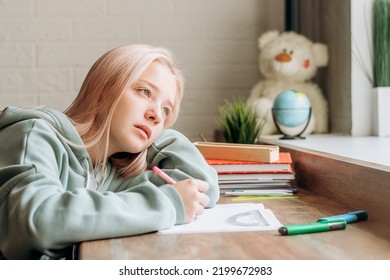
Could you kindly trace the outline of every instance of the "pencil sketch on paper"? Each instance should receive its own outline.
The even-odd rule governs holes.
[[[265,209],[262,203],[233,203],[231,204],[220,204],[215,207],[210,209],[206,209],[204,213],[197,218],[191,223],[182,225],[178,225],[166,230],[159,231],[159,233],[166,234],[193,233],[222,232],[251,231],[258,231],[277,230],[282,225],[270,209]]]
[[[267,222],[258,210],[253,210],[245,212],[244,212],[233,215],[229,217],[226,221],[229,224],[235,226],[247,226],[251,227],[256,226],[269,226],[268,222]]]

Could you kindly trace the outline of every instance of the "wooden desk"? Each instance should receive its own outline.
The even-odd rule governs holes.
[[[79,248],[79,258],[84,259],[227,259],[349,259],[390,259],[390,167],[378,165],[320,152],[308,150],[290,145],[288,141],[283,144],[277,141],[265,140],[265,144],[279,145],[282,150],[291,152],[298,184],[300,188],[299,198],[293,199],[287,199],[255,201],[260,202],[273,211],[282,224],[291,224],[313,222],[324,216],[334,215],[356,210],[366,210],[370,218],[366,221],[348,225],[347,229],[320,233],[291,236],[282,236],[276,231],[258,232],[222,233],[167,235],[154,233],[137,236],[106,240],[94,241],[82,243]],[[230,198],[222,197],[220,203],[231,202]]]
[[[294,141],[280,141],[273,139],[264,139],[262,143],[275,145],[279,145],[282,150],[290,152],[292,157],[296,174],[297,183],[301,189],[305,189],[309,191],[313,194],[317,194],[320,198],[313,201],[317,208],[327,211],[331,202],[337,206],[356,210],[361,209],[365,210],[369,213],[370,221],[370,232],[384,239],[390,241],[390,166],[383,165],[355,159],[348,157],[322,152],[301,147],[294,146]],[[360,147],[366,151],[369,147]]]
[[[82,243],[79,248],[79,259],[134,259],[138,260],[153,259],[180,259],[184,260],[199,259],[216,259],[220,260],[227,259],[325,259],[390,259],[390,241],[380,238],[370,232],[371,223],[370,218],[366,221],[348,225],[347,229],[320,233],[289,236],[282,236],[276,231],[227,233],[183,234],[169,235],[153,233],[136,236],[86,242]],[[260,202],[273,211],[282,224],[289,224],[313,222],[321,217],[343,213],[358,209],[346,209],[330,201],[325,202],[320,196],[302,190],[297,198],[266,200],[257,200],[252,202]],[[220,203],[231,203],[231,198],[221,197]],[[323,211],[312,205],[320,205]]]

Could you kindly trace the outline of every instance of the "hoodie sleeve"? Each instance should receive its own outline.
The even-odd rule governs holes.
[[[209,184],[209,188],[206,194],[209,196],[210,200],[208,207],[214,207],[219,198],[219,190],[217,173],[215,169],[208,165],[204,158],[197,148],[182,134],[172,129],[166,129],[153,145],[148,149],[148,161],[150,166],[155,165],[165,170],[167,174],[175,180],[178,181],[190,178],[199,179],[205,181]],[[157,180],[161,185],[165,182],[155,174],[153,180]]]
[[[178,195],[172,191],[164,191],[149,180],[140,181],[123,191],[115,193],[111,191],[101,192],[84,187],[84,174],[74,174],[76,169],[69,169],[71,158],[66,146],[46,124],[39,120],[27,120],[5,128],[0,131],[0,153],[5,156],[0,157],[0,248],[1,252],[6,258],[15,259],[29,259],[38,258],[43,254],[56,258],[63,257],[67,248],[76,243],[88,240],[134,235],[169,228],[177,222],[177,212],[180,207]],[[176,200],[176,206],[172,202]]]

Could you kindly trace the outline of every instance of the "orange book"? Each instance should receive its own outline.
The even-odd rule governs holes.
[[[217,170],[218,174],[240,174],[273,173],[292,173],[292,160],[291,156],[289,152],[279,152],[279,160],[271,162],[248,161],[238,160],[214,159],[206,159],[207,163],[213,167]]]
[[[254,161],[263,162],[274,162],[279,160],[279,146],[268,145],[246,144],[227,143],[213,142],[195,142],[194,144],[196,148],[200,151],[205,158],[236,160]]]

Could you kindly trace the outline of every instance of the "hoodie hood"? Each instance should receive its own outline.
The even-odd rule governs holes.
[[[75,128],[67,116],[63,112],[53,109],[46,108],[42,107],[30,108],[18,108],[10,106],[2,111],[0,115],[0,130],[8,126],[25,120],[32,119],[41,119],[46,121],[62,136],[68,140],[72,143],[79,145],[83,145],[83,141]],[[73,151],[77,158],[81,159],[90,158],[88,153],[86,149],[71,147]]]

